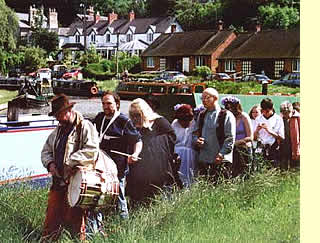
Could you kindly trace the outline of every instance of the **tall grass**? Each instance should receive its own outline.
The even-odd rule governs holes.
[[[199,179],[189,190],[183,190],[175,192],[170,200],[159,196],[149,205],[131,211],[130,219],[126,221],[120,221],[119,216],[111,210],[105,220],[107,239],[97,235],[89,242],[208,242],[300,242],[299,223],[299,204],[300,200],[299,189],[300,172],[280,172],[276,170],[265,170],[252,174],[250,178],[246,180],[239,179],[232,182],[228,181],[215,186],[203,179]],[[0,193],[0,236],[3,242],[38,242],[45,213],[47,191],[42,189],[38,190],[32,190],[26,186],[16,188],[1,188]],[[66,231],[62,236],[60,242],[73,242]]]

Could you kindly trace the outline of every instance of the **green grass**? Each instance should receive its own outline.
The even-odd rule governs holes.
[[[152,204],[146,207],[141,207],[131,212],[131,216],[129,220],[121,222],[118,216],[111,212],[106,219],[106,231],[109,236],[104,239],[96,236],[91,242],[192,242],[300,242],[299,218],[300,190],[300,172],[287,172],[281,173],[275,170],[265,170],[261,172],[256,172],[246,181],[239,180],[232,183],[226,182],[216,187],[202,179],[195,183],[191,189],[175,192],[171,201],[158,196]],[[39,238],[45,213],[47,190],[37,190],[33,191],[27,188],[13,189],[6,189],[0,188],[0,208],[1,212],[0,223],[0,236],[3,242],[19,242],[23,241],[36,242]],[[60,242],[72,242],[68,234],[64,232]]]
[[[2,104],[7,103],[9,100],[13,99],[16,95],[17,97],[17,91],[12,91],[4,90],[0,89],[0,104]]]

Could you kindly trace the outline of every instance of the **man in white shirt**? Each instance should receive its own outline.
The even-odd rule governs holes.
[[[272,100],[268,98],[264,98],[260,103],[261,109],[261,116],[257,117],[254,129],[254,140],[260,141],[263,149],[263,154],[264,158],[273,162],[274,166],[279,166],[279,149],[280,141],[284,139],[284,125],[283,120],[280,116],[275,113]]]

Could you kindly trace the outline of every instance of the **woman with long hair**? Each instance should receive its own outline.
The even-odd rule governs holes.
[[[142,159],[131,165],[130,164],[128,179],[128,195],[134,204],[148,201],[149,198],[162,191],[167,195],[169,195],[175,182],[172,166],[174,151],[174,147],[176,140],[176,136],[169,122],[165,118],[154,112],[147,102],[140,98],[139,98],[132,101],[129,108],[129,117],[140,132],[142,137],[143,147],[139,156]]]
[[[252,161],[252,147],[253,133],[251,121],[249,116],[247,113],[243,112],[241,104],[239,99],[233,96],[228,96],[223,98],[221,102],[225,108],[232,112],[236,119],[236,139],[233,152],[233,158],[232,173],[233,177],[244,174],[246,170],[248,170]]]

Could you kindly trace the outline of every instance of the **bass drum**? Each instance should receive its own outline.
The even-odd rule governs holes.
[[[110,205],[114,205],[116,199],[119,194],[119,182],[117,178],[108,177],[100,171],[96,170],[92,170],[81,168],[70,178],[70,182],[68,188],[68,196],[67,194],[68,204],[72,207],[77,206],[86,209],[86,208],[103,207]]]

